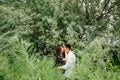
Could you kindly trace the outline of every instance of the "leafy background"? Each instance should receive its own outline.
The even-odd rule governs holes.
[[[72,49],[77,57],[76,66],[72,80],[119,80],[120,78],[119,73],[120,75],[120,27],[119,29],[120,21],[120,0],[8,0],[0,0],[0,80],[64,80],[63,76],[60,72],[54,65],[55,57],[55,49],[57,45],[63,45],[67,43],[72,44]]]

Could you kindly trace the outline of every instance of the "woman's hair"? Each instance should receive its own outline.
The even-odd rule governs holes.
[[[59,55],[61,50],[61,46],[59,46],[56,48],[56,52],[58,56]]]
[[[56,65],[58,62],[58,57],[60,54],[61,48],[60,44],[56,49]]]

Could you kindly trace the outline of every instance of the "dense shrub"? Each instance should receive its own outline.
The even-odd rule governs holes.
[[[120,17],[119,0],[81,0],[1,0],[0,3],[0,80],[38,80],[63,80],[63,75],[58,71],[54,65],[55,54],[55,50],[56,46],[61,45],[68,43],[72,45],[72,49],[77,57],[76,70],[74,71],[73,80],[77,79],[78,80],[120,80],[119,74],[120,62],[120,27],[119,29],[120,21]]]

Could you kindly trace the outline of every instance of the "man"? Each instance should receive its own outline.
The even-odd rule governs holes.
[[[67,55],[66,64],[62,66],[58,67],[58,69],[65,69],[66,70],[64,75],[66,80],[67,79],[68,79],[72,76],[73,70],[75,66],[76,57],[75,56],[71,50],[71,45],[70,44],[66,44],[64,47],[65,53],[67,53]]]

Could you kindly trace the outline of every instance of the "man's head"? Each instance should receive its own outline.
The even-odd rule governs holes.
[[[71,49],[71,45],[69,44],[65,44],[64,47],[65,52],[68,53],[69,53],[69,52]]]

